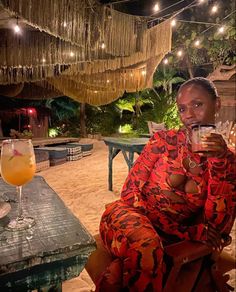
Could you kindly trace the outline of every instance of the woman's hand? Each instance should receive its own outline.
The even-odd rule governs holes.
[[[209,153],[205,154],[209,157],[223,157],[225,154],[227,150],[227,145],[222,135],[215,133],[211,133],[201,138],[203,146],[202,144],[202,147],[207,151],[209,151]]]

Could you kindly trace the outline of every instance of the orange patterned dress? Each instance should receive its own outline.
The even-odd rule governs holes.
[[[114,257],[114,261],[104,273],[97,284],[97,291],[103,292],[116,291],[146,292],[153,291],[157,292],[162,290],[163,277],[166,269],[163,247],[166,243],[174,242],[186,239],[205,241],[206,237],[205,223],[211,224],[222,234],[228,234],[232,228],[236,201],[236,163],[234,154],[228,150],[222,158],[205,157],[190,152],[190,146],[186,141],[186,135],[184,131],[167,130],[155,133],[143,150],[129,173],[122,190],[120,199],[108,205],[101,219],[100,230],[101,237],[105,246]],[[204,218],[197,222],[195,218]]]

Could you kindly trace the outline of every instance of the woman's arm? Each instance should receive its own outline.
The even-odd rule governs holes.
[[[208,160],[209,173],[208,190],[208,194],[205,206],[205,215],[206,221],[210,223],[214,227],[221,233],[229,233],[232,227],[234,219],[235,214],[236,202],[236,160],[234,154],[228,150],[223,157],[219,158],[215,157],[209,157]]]
[[[130,205],[137,207],[141,207],[142,205],[141,195],[142,189],[144,185],[148,180],[154,166],[156,162],[160,156],[165,150],[165,146],[163,140],[157,131],[151,138],[134,164],[129,173],[123,186],[121,193],[121,199],[128,203]]]

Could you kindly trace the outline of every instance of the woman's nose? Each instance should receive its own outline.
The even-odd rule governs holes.
[[[194,116],[194,111],[192,107],[188,107],[185,112],[185,116],[186,118],[190,118]]]

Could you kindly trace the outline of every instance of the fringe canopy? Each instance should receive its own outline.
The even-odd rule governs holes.
[[[152,78],[157,66],[165,55],[171,50],[171,30],[170,19],[148,30],[146,21],[142,18],[125,14],[99,4],[94,0],[62,0],[58,1],[50,0],[0,0],[0,3],[8,13],[18,16],[26,22],[27,26],[22,35],[17,35],[6,29],[0,29],[0,84],[16,84],[24,82],[36,82],[44,80],[43,84],[57,93],[68,96],[79,101],[95,105],[106,104],[120,97],[125,91],[134,92],[152,86]]]

